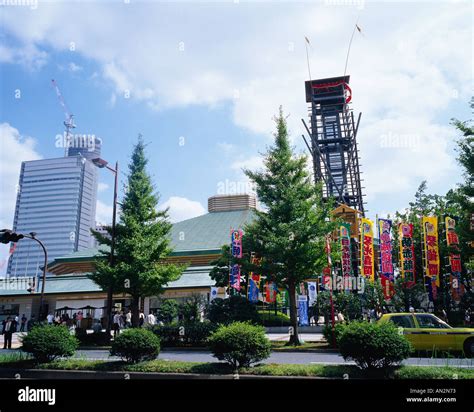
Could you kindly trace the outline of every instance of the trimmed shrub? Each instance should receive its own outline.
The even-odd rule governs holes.
[[[275,315],[275,311],[267,310],[265,311],[259,311],[258,313],[260,322],[259,323],[266,327],[283,326],[291,326],[291,322],[289,316],[281,312],[277,312]]]
[[[233,295],[226,299],[215,298],[209,306],[207,317],[210,322],[218,324],[229,324],[233,322],[249,322],[257,324],[259,321],[259,316],[255,305],[250,302],[244,297],[237,295]]]
[[[408,358],[412,350],[412,346],[403,335],[399,334],[397,327],[390,322],[384,323],[352,322],[345,327],[339,337],[339,349],[341,354],[345,360],[349,359],[354,360],[359,367],[363,369],[369,369],[386,368],[399,363],[404,359]]]
[[[335,323],[334,331],[334,335],[336,346],[339,346],[339,340],[341,335],[347,324],[341,323]],[[323,328],[323,335],[327,342],[332,345],[332,326],[330,323],[329,325],[325,325]]]
[[[147,329],[132,328],[124,331],[113,340],[110,352],[111,356],[118,356],[129,363],[135,363],[147,360],[153,360],[158,356],[160,349],[160,339],[153,333]]]
[[[184,323],[169,325],[162,325],[164,326],[156,325],[151,327],[150,330],[160,338],[162,348],[163,347],[195,346],[202,347],[207,346],[208,340],[212,333],[217,329],[217,325],[210,322],[194,322],[192,323]]]
[[[242,322],[236,322],[229,325],[220,326],[216,332],[212,334],[209,340],[209,345],[212,352],[217,359],[224,360],[228,363],[235,369],[242,367],[248,367],[252,364],[268,358],[271,352],[271,344],[265,334],[265,330],[262,326],[257,326]]]
[[[26,352],[31,354],[37,362],[41,363],[50,362],[60,357],[69,357],[73,356],[78,346],[78,341],[75,337],[71,335],[67,327],[63,326],[45,325],[34,326],[28,334],[21,337],[22,345],[22,351]]]

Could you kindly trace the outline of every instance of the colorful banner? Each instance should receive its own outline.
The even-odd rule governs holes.
[[[386,300],[390,299],[394,293],[394,272],[392,258],[392,242],[391,235],[392,221],[385,219],[378,219],[378,225],[380,252],[380,272],[382,289]]]
[[[240,229],[236,230],[232,230],[231,233],[231,248],[232,248],[231,252],[233,257],[242,258],[243,254],[242,249],[242,245],[243,231]]]
[[[374,281],[374,246],[373,241],[374,237],[373,222],[370,220],[362,217],[361,222],[361,245],[360,249],[361,253],[361,275]]]
[[[308,311],[308,296],[304,295],[299,295],[298,298],[298,314],[299,326],[309,326]]]
[[[459,251],[459,239],[456,232],[456,220],[450,216],[446,216],[445,219],[446,239],[448,247],[449,247],[456,252],[449,252],[449,268],[451,273],[450,277],[451,293],[453,300],[459,303],[464,292],[464,287],[461,281],[461,270],[462,272],[461,257]]]
[[[259,292],[260,288],[261,276],[254,272],[250,272],[249,276],[248,295],[248,300],[253,303],[258,302],[260,293]],[[251,264],[259,266],[261,263],[261,258],[257,258],[252,252],[251,259]]]
[[[309,306],[313,306],[317,299],[317,286],[316,282],[309,282],[307,283],[308,287],[308,290]]]
[[[437,289],[440,285],[440,264],[438,242],[438,221],[437,217],[429,217],[423,216],[422,221],[424,246],[425,266],[424,265],[425,272],[425,285],[427,286],[430,298],[431,301],[435,300],[437,295]]]
[[[231,267],[230,276],[230,286],[238,291],[240,291],[241,285],[240,286],[241,280],[241,276],[240,265],[236,264]]]
[[[277,290],[278,290],[277,286],[275,282],[266,282],[265,285],[265,300],[267,303],[271,303],[275,302],[276,298]]]
[[[242,258],[243,254],[242,249],[242,243],[243,231],[240,229],[236,230],[231,230],[231,252],[232,256],[238,258]],[[230,274],[230,287],[240,291],[241,276],[240,265],[236,264],[231,267]]]
[[[342,223],[339,228],[339,236],[341,244],[341,273],[344,281],[344,285],[349,285],[349,279],[352,275],[351,247],[350,242],[350,224],[346,223]]]
[[[413,224],[409,223],[400,223],[398,228],[399,232],[399,241],[400,263],[400,271],[401,277],[405,282],[407,287],[412,287],[415,283],[415,259],[413,237]]]

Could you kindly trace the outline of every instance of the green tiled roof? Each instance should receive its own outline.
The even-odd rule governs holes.
[[[99,292],[103,290],[84,274],[68,274],[66,275],[51,275],[47,276],[45,286],[45,294],[51,294],[76,293],[82,293]],[[186,288],[209,287],[214,285],[214,281],[210,278],[209,273],[212,267],[207,266],[205,267],[195,267],[189,268],[183,272],[182,276],[177,280],[169,283],[165,289],[182,288]],[[24,290],[0,290],[0,296],[31,295],[39,295],[39,292],[31,294]],[[37,291],[41,290],[42,280],[40,279]]]
[[[230,242],[230,230],[233,228],[242,228],[245,224],[251,222],[255,216],[253,209],[245,210],[207,213],[207,214],[173,224],[171,235],[171,244],[174,250],[173,255],[177,256],[181,255],[205,253],[210,252],[218,253],[222,245]],[[88,261],[100,253],[98,248],[91,248],[75,252],[64,256],[58,257],[53,261],[56,263],[65,262]],[[101,248],[106,249],[103,245]],[[54,262],[50,262],[50,266]]]
[[[230,243],[230,230],[240,228],[253,219],[255,215],[254,210],[244,210],[208,213],[204,215],[176,223],[173,226],[171,234],[172,245],[175,252],[186,251],[214,250],[218,250],[225,244]]]

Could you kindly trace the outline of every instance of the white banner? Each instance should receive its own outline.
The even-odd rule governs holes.
[[[317,291],[316,282],[308,282],[308,292],[309,302],[309,306],[312,306],[315,302],[317,298]]]
[[[211,289],[209,301],[211,301],[217,297],[218,293],[218,288],[216,287],[211,287]]]

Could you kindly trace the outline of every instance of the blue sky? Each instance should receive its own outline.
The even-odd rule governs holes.
[[[472,80],[472,9],[469,1],[369,2],[362,0],[329,0],[317,2],[182,2],[176,3],[148,1],[32,2],[17,7],[7,1],[0,9],[1,28],[0,35],[0,184],[0,223],[3,228],[12,226],[15,192],[21,160],[62,156],[63,150],[55,146],[56,135],[63,133],[63,112],[50,81],[55,78],[77,125],[76,133],[93,134],[103,139],[103,157],[111,162],[118,160],[124,172],[138,132],[148,141],[149,170],[161,195],[161,203],[169,207],[174,221],[205,213],[208,198],[226,183],[246,184],[240,167],[259,168],[260,154],[272,142],[273,116],[281,104],[287,113],[291,136],[298,152],[303,152],[301,117],[307,117],[303,82],[308,79],[304,35],[311,39],[310,62],[313,78],[342,75],[349,39],[356,20],[363,30],[355,35],[348,67],[353,93],[353,110],[363,112],[359,137],[369,216],[384,215],[407,206],[421,180],[427,179],[430,192],[444,193],[462,179],[454,155],[455,132],[449,123],[452,117],[468,119]],[[111,216],[112,176],[101,172],[97,220],[104,222]]]

